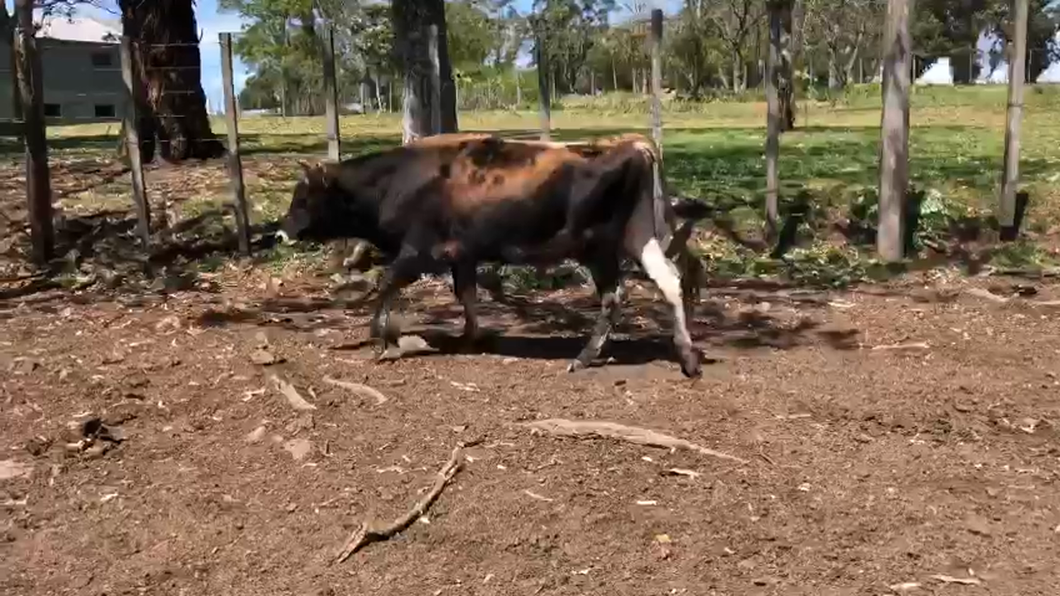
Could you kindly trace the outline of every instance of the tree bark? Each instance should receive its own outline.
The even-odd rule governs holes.
[[[146,91],[140,119],[141,154],[146,162],[153,161],[155,150],[154,139],[158,141],[161,158],[175,162],[191,159],[208,159],[220,157],[225,153],[224,146],[211,130],[204,93],[201,84],[201,62],[193,0],[119,0],[124,33],[134,39],[134,68]]]
[[[912,53],[909,22],[912,0],[888,0],[886,23],[883,41],[884,70],[883,75],[883,107],[881,119],[881,137],[879,203],[879,221],[877,235],[877,250],[882,260],[891,263],[901,261],[904,251],[904,213],[908,188],[909,91],[910,84]]]

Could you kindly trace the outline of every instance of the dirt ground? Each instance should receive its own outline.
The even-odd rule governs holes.
[[[636,291],[602,365],[571,375],[564,368],[580,346],[596,308],[590,289],[513,297],[510,304],[492,303],[483,292],[484,325],[495,334],[479,355],[448,350],[463,321],[442,282],[421,282],[402,303],[407,332],[420,334],[442,350],[377,364],[366,338],[366,306],[332,299],[319,278],[287,279],[280,286],[258,269],[219,273],[200,290],[138,296],[46,293],[0,303],[0,593],[20,596],[160,594],[202,595],[477,594],[807,594],[1054,594],[1059,583],[1060,495],[1057,490],[1060,410],[1059,288],[1048,281],[934,276],[828,294],[779,288],[712,287],[695,313],[694,336],[710,357],[700,381],[685,380],[670,357],[666,312],[649,288]],[[593,419],[646,427],[743,458],[746,463],[598,438],[565,438],[533,433],[520,423],[546,418]],[[370,544],[340,565],[330,560],[362,520],[397,518],[421,496],[458,442],[464,442],[463,467],[423,518],[389,541]],[[315,410],[295,410],[269,378],[287,379]],[[365,383],[383,393],[384,402],[334,386],[326,378]],[[973,284],[994,292],[984,297],[967,291]]]

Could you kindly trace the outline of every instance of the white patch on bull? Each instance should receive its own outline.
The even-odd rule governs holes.
[[[655,200],[650,203],[642,201],[638,203],[632,218],[627,225],[624,241],[625,247],[629,254],[637,258],[647,274],[656,285],[672,308],[674,319],[674,340],[683,353],[693,345],[688,329],[683,303],[680,276],[676,266],[667,258],[654,232],[654,217],[653,208]]]

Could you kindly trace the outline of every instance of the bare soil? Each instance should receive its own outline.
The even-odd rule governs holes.
[[[494,333],[477,354],[453,350],[462,322],[448,286],[425,281],[405,294],[406,332],[420,334],[440,350],[377,364],[367,338],[368,306],[332,299],[319,277],[273,280],[260,268],[218,273],[205,288],[174,292],[97,294],[51,291],[0,303],[0,593],[24,596],[63,594],[311,595],[340,594],[786,594],[1057,594],[1060,538],[1060,442],[1060,326],[1057,315],[1060,288],[1047,281],[911,277],[900,283],[825,294],[781,288],[711,287],[695,313],[694,336],[710,358],[699,381],[684,380],[670,355],[666,310],[650,289],[636,290],[602,365],[571,375],[564,368],[582,344],[597,307],[590,289],[515,297],[506,305],[482,297],[483,324]],[[743,458],[748,464],[604,439],[564,438],[532,433],[518,423],[544,418],[593,419],[645,427]],[[421,497],[458,442],[468,443],[462,469],[423,518],[391,540],[370,544],[342,564],[330,564],[343,542],[365,519],[394,520]],[[315,409],[295,410],[269,379],[273,374],[291,383]],[[328,383],[324,377],[368,384],[386,397],[382,403]],[[975,284],[1002,296],[1034,293],[1000,302],[965,292]]]

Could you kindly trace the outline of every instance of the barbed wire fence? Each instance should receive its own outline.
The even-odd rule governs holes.
[[[131,196],[136,218],[134,232],[143,250],[148,251],[156,232],[164,236],[179,223],[171,210],[174,202],[171,185],[152,189],[150,177],[159,171],[153,155],[169,152],[165,135],[140,138],[141,106],[162,101],[166,95],[197,93],[197,88],[155,88],[150,102],[143,96],[142,79],[133,72],[131,56],[136,43],[126,39],[102,50],[96,43],[89,52],[77,45],[49,47],[37,56],[53,54],[35,68],[48,93],[36,92],[43,100],[39,109],[41,121],[64,126],[63,134],[47,138],[43,164],[48,164],[48,153],[57,158],[42,170],[40,157],[28,155],[24,183],[30,198],[26,204],[31,226],[45,214],[40,193],[49,192],[61,205],[64,198],[92,191],[105,196],[102,206],[128,205]],[[163,119],[199,118],[227,141],[228,159],[214,167],[227,174],[225,208],[234,213],[239,251],[247,255],[251,251],[251,205],[244,180],[241,117],[280,115],[310,117],[310,127],[274,132],[292,138],[270,152],[339,159],[371,145],[391,145],[396,134],[393,116],[401,112],[403,79],[398,73],[381,71],[350,61],[349,48],[337,48],[333,27],[324,32],[325,50],[321,65],[307,75],[279,80],[279,101],[256,109],[237,92],[233,52],[239,33],[222,33],[217,40],[205,39],[195,43],[200,53],[221,55],[223,100],[215,101],[214,88],[206,89],[214,116],[223,115],[224,129],[209,115],[164,114]],[[528,131],[539,127],[544,137],[550,133],[550,108],[557,104],[554,85],[546,78],[513,67],[474,77],[453,73],[455,100],[459,112],[511,110],[522,114],[538,106],[540,120],[526,114]],[[661,144],[662,138],[661,80],[646,96],[653,115],[644,128],[651,128]],[[13,104],[8,135],[22,138],[30,128],[38,125],[37,118],[22,118],[16,113],[19,107]],[[1051,61],[1032,54],[1043,50],[1033,50],[1027,65],[1027,83],[1035,82]],[[343,115],[390,116],[358,121],[356,135],[342,129]],[[607,76],[588,73],[590,95],[606,86]],[[857,69],[858,82],[870,82],[875,73],[863,64]],[[268,126],[276,130],[292,126],[285,119]],[[124,167],[112,157],[121,147]],[[8,65],[0,65],[13,82],[16,78]],[[177,72],[199,66],[165,66]],[[969,51],[969,60],[982,55]],[[305,136],[310,142],[295,142]],[[914,65],[914,72],[926,69]]]

